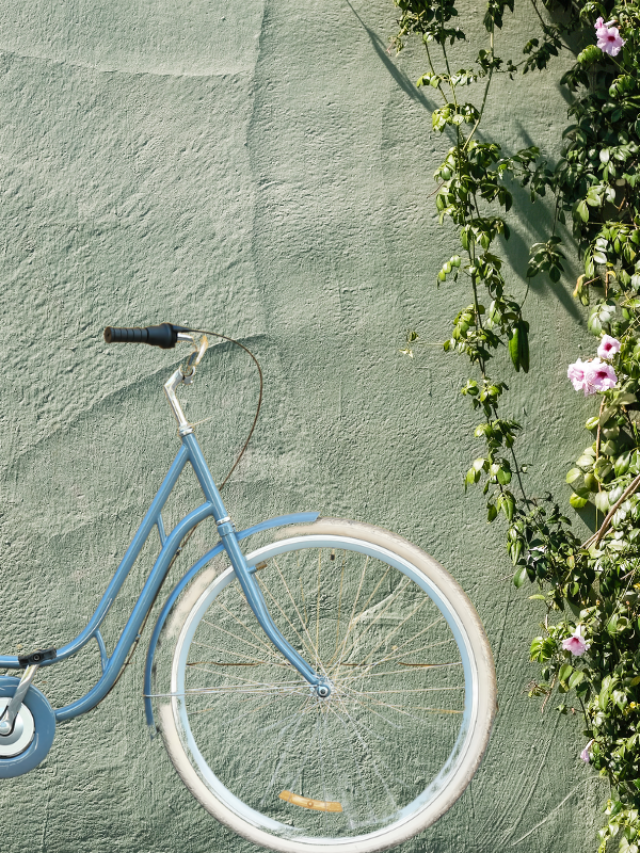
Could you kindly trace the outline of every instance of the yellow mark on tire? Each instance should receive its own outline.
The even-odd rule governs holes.
[[[338,802],[328,802],[304,797],[285,790],[279,794],[279,798],[294,805],[309,809],[328,812],[342,812],[342,805]]]

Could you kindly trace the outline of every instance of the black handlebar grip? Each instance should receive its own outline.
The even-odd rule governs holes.
[[[130,328],[106,327],[104,331],[104,338],[107,343],[145,343],[165,349],[174,348],[177,341],[178,332],[188,331],[186,328],[167,323],[143,328]]]

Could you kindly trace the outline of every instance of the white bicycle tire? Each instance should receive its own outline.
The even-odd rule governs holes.
[[[194,758],[194,744],[180,691],[180,669],[185,670],[185,649],[205,612],[234,574],[230,568],[216,577],[206,570],[180,601],[170,623],[169,632],[178,639],[173,657],[171,689],[159,703],[159,723],[170,759],[185,785],[206,810],[231,830],[261,846],[285,853],[369,853],[394,847],[421,832],[441,817],[463,793],[475,772],[486,749],[496,711],[496,680],[491,650],[477,613],[462,589],[437,561],[399,536],[377,527],[338,519],[321,519],[310,525],[296,526],[277,531],[277,540],[247,556],[250,565],[305,547],[362,547],[382,556],[388,564],[391,557],[401,566],[408,565],[440,596],[457,627],[468,662],[472,687],[465,702],[466,731],[460,733],[447,773],[445,766],[436,780],[436,792],[408,813],[373,832],[338,838],[287,836],[287,829],[271,831],[270,817],[261,822],[260,813],[242,803],[222,783],[218,784],[207,775],[202,756]]]

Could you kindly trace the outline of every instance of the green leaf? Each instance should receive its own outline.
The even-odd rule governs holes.
[[[573,672],[573,667],[567,663],[560,668],[558,676],[560,681],[566,681],[571,673]]]
[[[585,262],[584,264],[585,274],[589,279],[593,278],[594,274],[594,264],[592,254],[588,252],[585,255]]]
[[[631,459],[631,451],[622,454],[615,460],[614,467],[614,472],[617,477],[623,476],[629,470]]]
[[[585,680],[586,676],[584,672],[579,670],[575,670],[571,676],[568,683],[570,688],[573,689],[583,682]]]
[[[580,219],[584,222],[588,222],[589,218],[589,209],[586,201],[582,200],[576,205],[575,212]]]
[[[515,573],[513,577],[513,582],[516,587],[519,588],[523,585],[528,576],[527,577],[527,573],[526,566],[520,566]],[[533,649],[533,643],[532,646]]]
[[[620,393],[616,398],[616,403],[619,405],[627,405],[632,404],[637,402],[637,396],[634,394],[626,392],[628,393]],[[634,307],[640,307],[640,299],[637,306],[636,304]]]
[[[572,468],[567,474],[565,479],[568,484],[572,483],[581,476],[583,472],[578,468]]]
[[[580,456],[576,462],[577,467],[586,472],[593,469],[594,465],[594,457],[587,452],[585,452]]]
[[[602,61],[602,51],[597,46],[592,44],[587,47],[580,52],[577,57],[577,62],[583,65],[590,65]]]
[[[609,507],[609,500],[608,493],[604,491],[598,492],[595,496],[594,502],[597,509],[604,514],[608,513]]]
[[[627,704],[627,698],[624,692],[619,690],[614,690],[612,694],[612,699],[614,703],[620,710],[624,710]]]
[[[496,505],[499,510],[503,511],[509,522],[512,520],[515,508],[515,500],[509,492],[501,493],[496,501]]]
[[[557,647],[554,639],[550,637],[545,638],[541,637],[537,637],[532,641],[530,649],[530,656],[531,660],[537,660],[542,663],[550,659],[555,652]]]
[[[509,334],[509,339],[508,348],[511,359],[516,371],[520,371],[520,356],[519,337],[520,333],[517,324]]]
[[[613,468],[611,464],[606,458],[601,456],[597,461],[594,467],[594,475],[599,482],[603,482],[611,472]]]
[[[530,658],[533,660],[538,660],[542,647],[543,641],[543,637],[536,637],[532,642],[530,648]]]
[[[588,502],[588,498],[583,498],[574,493],[570,497],[569,502],[572,507],[576,509],[580,509],[586,506]]]
[[[511,482],[512,474],[510,470],[503,468],[499,468],[496,474],[497,480],[500,485],[507,485]]]
[[[613,684],[610,678],[606,677],[602,683],[602,688],[597,698],[598,704],[602,711],[606,711],[613,688]]]
[[[603,198],[601,191],[600,194],[595,187],[590,187],[587,193],[586,201],[589,206],[596,207],[601,207]]]
[[[472,485],[478,482],[480,476],[480,472],[476,470],[476,469],[472,467],[468,471],[465,478],[465,485]]]

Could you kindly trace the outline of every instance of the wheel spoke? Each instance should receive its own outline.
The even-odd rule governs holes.
[[[379,758],[372,751],[370,754],[373,765],[374,772],[380,781],[395,811],[398,811],[398,805],[390,790],[389,789],[386,781],[379,771],[378,766]],[[354,731],[355,735],[362,747],[365,754],[370,753],[366,742],[361,735],[352,717],[345,707],[345,714]]]
[[[319,654],[308,629],[307,621],[303,619],[293,596],[292,595],[278,561],[274,559],[273,562],[286,590],[294,610],[299,620],[308,641],[313,656],[318,660]],[[296,630],[296,634],[300,640],[301,643],[304,647],[304,642]],[[302,577],[299,575],[301,587],[303,589]]]
[[[285,613],[282,607],[271,592],[259,578],[258,580],[262,592],[267,594],[276,607],[299,640],[302,647],[307,649],[307,651],[311,653],[311,656],[317,659],[318,655],[308,631],[304,625],[304,632],[309,638],[309,646],[297,630],[289,617]],[[299,612],[296,607],[297,615],[301,619]],[[288,594],[291,595],[287,587]]]
[[[172,670],[171,692],[155,694],[170,712],[162,714],[162,726],[170,726],[170,752],[183,779],[213,814],[224,818],[231,813],[242,834],[254,842],[309,853],[328,847],[351,853],[365,845],[370,852],[405,840],[424,826],[423,814],[436,815],[441,792],[449,786],[457,798],[466,783],[466,767],[480,758],[475,739],[479,714],[465,717],[465,707],[487,708],[492,696],[491,675],[480,664],[491,657],[477,628],[477,617],[449,579],[441,588],[442,570],[418,553],[416,565],[403,555],[367,539],[369,528],[335,522],[343,534],[306,534],[259,548],[246,558],[259,569],[254,577],[277,629],[326,678],[327,696],[320,696],[270,643],[251,612],[232,569],[216,577],[204,593],[193,592],[193,611],[184,606],[184,625],[179,632]],[[481,736],[483,749],[491,716],[484,709]],[[439,780],[430,802],[431,782]],[[468,625],[476,634],[467,642]]]
[[[244,638],[239,637],[218,624],[214,624],[207,620],[202,619],[203,623],[233,638],[246,645],[252,646],[257,649],[263,648],[268,654],[272,652],[268,645],[264,642],[249,628],[220,602],[219,607],[253,636],[257,639],[261,646],[257,646]]]
[[[337,659],[338,655],[342,655],[342,650],[349,636],[352,626],[354,623],[354,616],[364,581],[367,569],[370,563],[370,557],[367,556],[367,558],[363,567],[361,576],[348,624],[347,631],[340,647],[340,650],[333,656],[328,665],[329,666]]]
[[[361,643],[364,636],[388,611],[394,603],[395,596],[400,594],[409,583],[409,580],[405,579],[401,583],[401,585],[397,591],[388,596],[388,600],[385,607],[380,610],[371,622],[369,622],[363,632],[351,646],[348,653],[351,653]],[[365,613],[373,595],[390,569],[391,568],[387,568],[385,575],[380,581],[367,603],[362,613]],[[343,653],[343,657],[348,657],[347,653]]]

